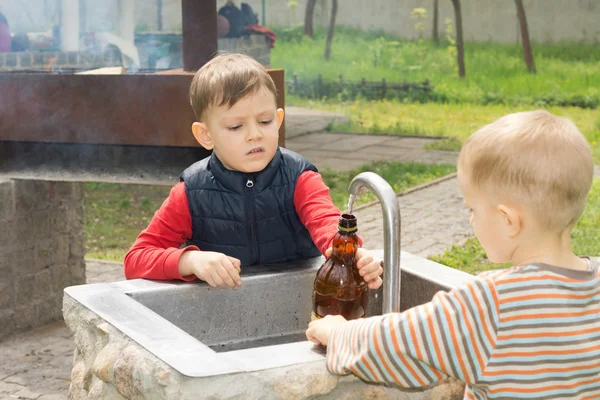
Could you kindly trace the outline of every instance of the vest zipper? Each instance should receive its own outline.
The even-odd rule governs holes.
[[[247,179],[246,186],[245,195],[245,201],[246,209],[248,217],[248,229],[249,243],[251,247],[253,264],[258,264],[259,260],[258,239],[257,241],[256,232],[254,211],[253,198],[253,193],[252,189],[254,185],[254,181],[251,179]]]

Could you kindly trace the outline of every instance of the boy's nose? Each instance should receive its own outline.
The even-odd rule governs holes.
[[[260,128],[255,122],[254,124],[250,124],[249,128],[247,132],[246,139],[248,141],[256,140],[262,137],[263,135]]]

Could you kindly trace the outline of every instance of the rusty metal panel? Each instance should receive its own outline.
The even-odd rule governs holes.
[[[13,73],[0,74],[0,141],[12,141],[157,146],[170,146],[199,147],[191,133],[191,125],[195,119],[187,97],[193,73],[182,73],[176,74],[98,75],[28,74]],[[279,91],[278,106],[284,108],[283,70],[269,70]],[[285,145],[285,126],[281,127],[280,145]]]

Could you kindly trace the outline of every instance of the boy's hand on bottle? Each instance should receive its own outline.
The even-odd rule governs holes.
[[[200,279],[206,282],[212,287],[224,287],[237,288],[242,284],[240,276],[241,268],[240,260],[227,256],[223,253],[204,251],[187,251],[182,254],[179,263],[179,271],[182,276],[189,275],[195,275]]]
[[[369,289],[378,289],[382,284],[381,276],[383,273],[383,268],[380,260],[372,256],[369,251],[363,248],[359,248],[356,253],[357,263],[357,268],[360,274],[368,285]]]
[[[343,324],[347,322],[345,318],[339,315],[328,315],[323,318],[315,320],[309,323],[309,326],[306,332],[306,336],[308,340],[316,344],[327,346],[332,330],[338,326]]]
[[[383,274],[382,261],[372,256],[369,251],[363,248],[359,248],[356,253],[356,259],[357,261],[356,265],[359,273],[367,284],[369,289],[378,289],[382,284],[381,274]],[[332,248],[328,248],[325,253],[326,258],[330,257],[332,253]]]

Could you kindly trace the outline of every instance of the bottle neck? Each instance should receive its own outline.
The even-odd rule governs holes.
[[[339,260],[347,264],[354,260],[355,254],[358,248],[358,237],[355,229],[350,232],[346,232],[347,228],[343,230],[339,230],[334,239],[332,245],[332,255]]]

